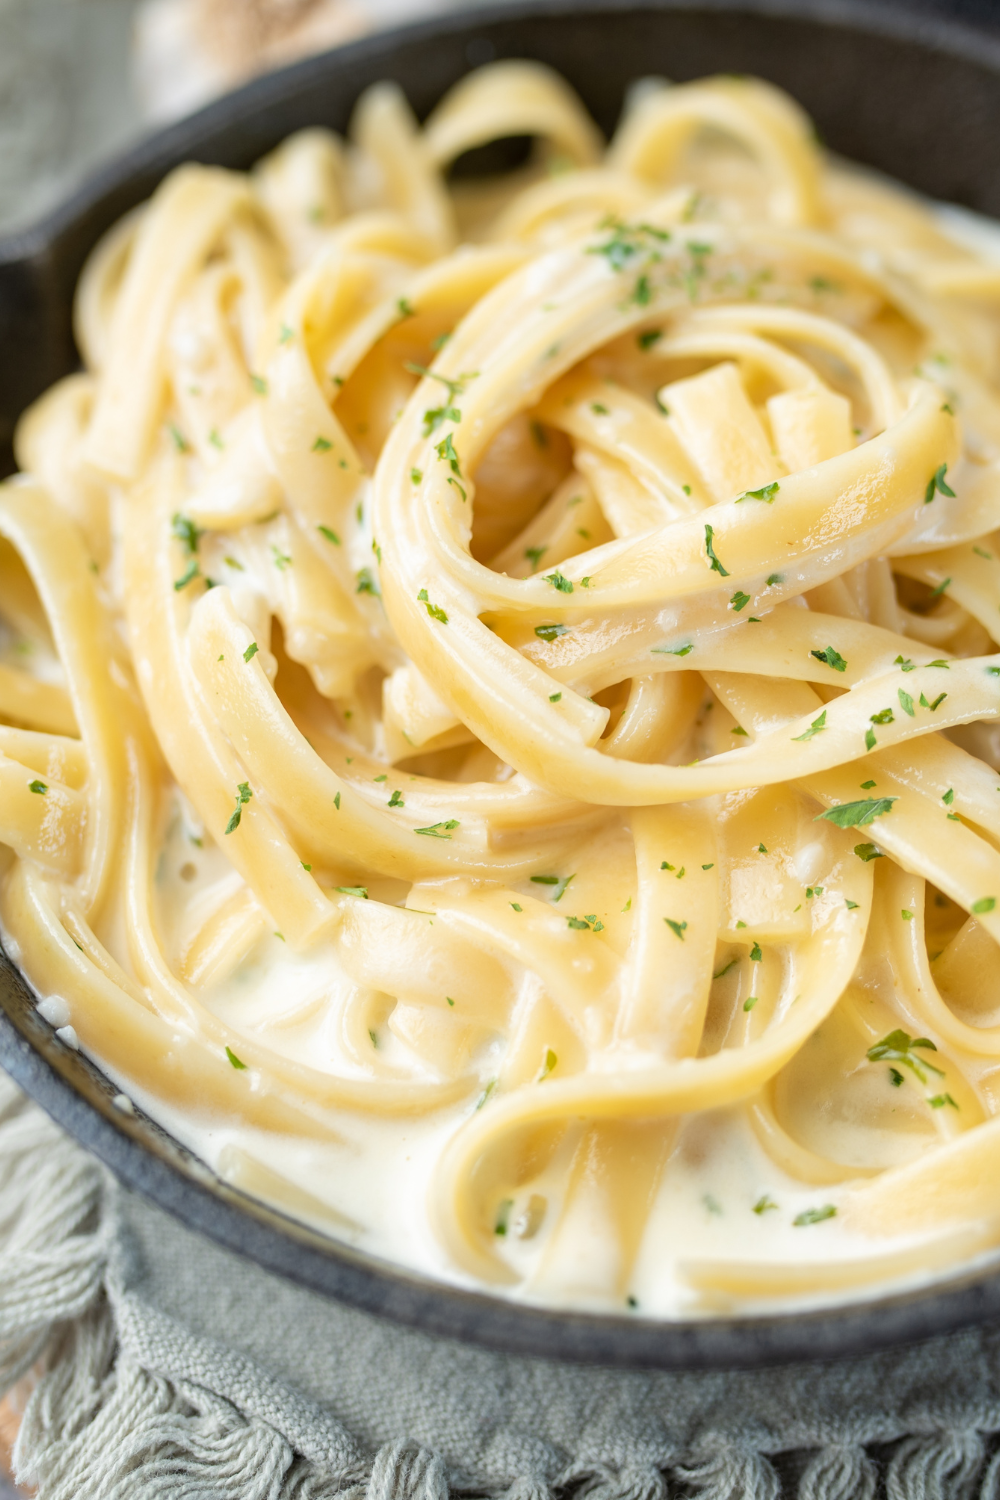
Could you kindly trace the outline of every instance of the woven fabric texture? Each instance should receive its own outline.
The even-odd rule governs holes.
[[[768,1371],[701,1374],[635,1374],[494,1354],[428,1336],[349,1310],[283,1282],[195,1235],[118,1185],[6,1080],[0,1077],[0,1387],[23,1381],[24,1417],[15,1456],[18,1478],[45,1500],[444,1500],[499,1496],[506,1500],[912,1500],[1000,1500],[1000,1330],[982,1329],[865,1359]]]

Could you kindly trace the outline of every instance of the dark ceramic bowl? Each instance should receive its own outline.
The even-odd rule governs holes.
[[[680,80],[720,71],[758,74],[786,88],[810,111],[829,146],[934,195],[1000,217],[1000,31],[872,0],[735,0],[617,3],[613,0],[543,0],[442,18],[348,46],[264,78],[149,139],[92,179],[74,198],[30,232],[0,243],[0,473],[11,471],[10,439],[17,416],[33,398],[78,363],[71,332],[71,297],[82,264],[101,232],[150,193],[165,173],[188,158],[243,170],[296,128],[319,123],[343,132],[358,94],[373,81],[396,79],[422,117],[469,67],[504,57],[540,59],[564,73],[605,131],[611,132],[629,81],[655,72]],[[673,1323],[540,1310],[448,1287],[331,1242],[234,1191],[147,1117],[124,1118],[110,1104],[116,1090],[95,1066],[57,1041],[16,968],[0,953],[0,1064],[64,1128],[119,1176],[190,1226],[280,1275],[355,1307],[437,1334],[517,1353],[632,1368],[734,1368],[871,1351],[1000,1316],[1000,1267],[953,1274],[927,1289],[812,1313]],[[994,0],[964,0],[964,10],[990,18]]]

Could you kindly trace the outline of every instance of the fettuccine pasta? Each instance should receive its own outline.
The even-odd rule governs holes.
[[[319,128],[294,135],[248,175],[186,165],[101,240],[80,281],[75,320],[84,369],[53,387],[20,421],[17,477],[0,488],[0,917],[5,942],[63,1041],[100,1061],[127,1112],[140,1104],[238,1188],[338,1237],[437,1276],[531,1300],[667,1316],[831,1300],[940,1274],[1000,1245],[1000,258],[985,228],[827,157],[797,105],[766,83],[733,77],[637,88],[608,147],[565,82],[534,63],[498,63],[469,75],[419,127],[397,87],[380,84],[361,97],[347,141]],[[525,165],[489,179],[451,170],[467,152],[513,136],[534,139]]]

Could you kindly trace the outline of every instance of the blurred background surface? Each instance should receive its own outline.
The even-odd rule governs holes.
[[[472,7],[477,0],[0,0],[0,237],[26,227],[60,200],[95,166],[146,131],[189,112],[255,74],[384,27],[445,10]],[[911,16],[915,26],[926,13],[945,12],[992,27],[1000,38],[1000,0],[860,0]],[[838,0],[804,0],[821,10]],[[669,64],[656,69],[669,75]]]
[[[459,6],[463,0],[0,0],[0,236],[27,226],[65,196],[87,171],[150,129],[185,114],[258,73],[384,27]]]

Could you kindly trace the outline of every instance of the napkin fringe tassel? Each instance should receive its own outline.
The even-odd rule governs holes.
[[[17,1482],[35,1487],[37,1500],[451,1500],[693,1500],[944,1500],[1000,1500],[1000,1456],[976,1430],[952,1430],[905,1438],[892,1448],[881,1472],[864,1447],[832,1442],[806,1455],[792,1487],[784,1486],[768,1453],[708,1432],[690,1454],[664,1455],[662,1463],[570,1468],[557,1477],[526,1475],[492,1492],[451,1484],[443,1458],[406,1439],[387,1443],[369,1460],[334,1471],[298,1453],[280,1431],[201,1386],[169,1379],[145,1369],[119,1348],[106,1285],[112,1218],[108,1175],[0,1074],[0,1388],[24,1408],[14,1459]]]

